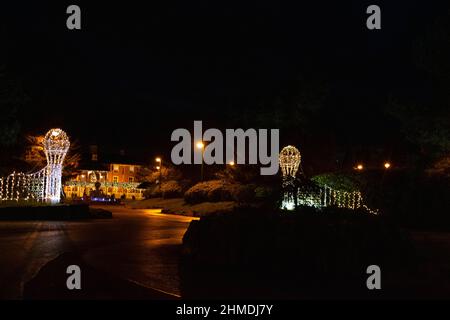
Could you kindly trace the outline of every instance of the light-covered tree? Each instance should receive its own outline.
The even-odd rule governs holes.
[[[44,136],[42,135],[34,136],[36,135],[27,135],[26,140],[27,144],[25,152],[22,159],[26,162],[35,170],[42,168],[46,166],[47,162],[43,146],[43,142]],[[63,175],[63,179],[67,179],[72,177],[76,174],[76,170],[78,166],[81,159],[81,154],[79,153],[80,147],[78,141],[71,141],[71,145],[67,154],[64,161]]]

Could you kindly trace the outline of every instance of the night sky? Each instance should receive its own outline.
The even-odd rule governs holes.
[[[171,132],[178,127],[192,128],[192,120],[204,120],[204,127],[230,127],[227,115],[230,109],[238,110],[244,106],[256,105],[262,100],[268,102],[293,93],[299,84],[299,79],[324,78],[329,84],[330,95],[327,104],[330,109],[326,123],[335,123],[337,130],[359,130],[360,135],[370,137],[380,125],[373,116],[393,91],[407,94],[424,88],[423,75],[412,66],[411,43],[419,33],[430,26],[443,7],[426,1],[300,1],[295,5],[259,1],[236,5],[209,1],[154,4],[150,1],[110,3],[73,2],[21,1],[2,3],[0,64],[6,65],[8,73],[19,81],[29,100],[21,112],[22,132],[41,132],[52,126],[61,127],[84,144],[95,143],[105,147],[114,146],[151,153],[169,149]],[[82,31],[69,31],[66,27],[66,9],[69,4],[79,4],[82,11]],[[365,25],[367,15],[365,11],[369,4],[378,4],[382,10],[382,30],[368,31]]]

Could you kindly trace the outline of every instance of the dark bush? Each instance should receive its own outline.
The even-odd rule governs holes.
[[[276,286],[294,287],[298,286],[322,289],[320,285],[345,285],[349,288],[353,285],[365,288],[366,267],[373,264],[382,266],[383,270],[396,270],[407,264],[412,252],[412,248],[406,235],[383,218],[362,212],[340,209],[329,209],[317,213],[313,208],[305,208],[296,213],[264,215],[259,212],[241,212],[225,216],[209,217],[191,223],[183,239],[183,251],[185,265],[212,270],[240,271],[247,270],[245,277],[256,272],[268,282],[273,281]]]
[[[254,185],[251,184],[247,185],[240,185],[234,190],[233,199],[237,202],[241,204],[247,204],[252,202],[255,201],[255,190],[256,186]]]

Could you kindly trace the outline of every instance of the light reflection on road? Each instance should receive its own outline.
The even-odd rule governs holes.
[[[134,210],[122,207],[108,207],[113,213],[114,219],[66,222],[43,221],[39,222],[10,222],[0,221],[0,299],[15,299],[20,298],[23,284],[31,279],[44,265],[64,252],[76,252],[81,254],[86,263],[102,271],[106,271],[119,277],[128,279],[143,285],[178,295],[180,291],[180,285],[178,275],[178,256],[182,238],[190,222],[196,218],[174,215],[162,214],[160,210],[146,209],[140,209]]]

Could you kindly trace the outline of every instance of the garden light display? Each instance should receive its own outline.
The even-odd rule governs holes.
[[[298,206],[305,206],[319,208],[327,207],[331,206],[350,209],[354,210],[359,209],[363,209],[372,214],[378,214],[378,210],[372,210],[364,203],[362,195],[360,191],[350,191],[337,190],[325,185],[313,185],[300,182],[296,177],[296,174],[300,165],[301,159],[299,150],[293,146],[287,146],[280,151],[279,163],[283,176],[283,196],[281,205],[281,209],[288,210],[293,210]]]
[[[52,203],[56,203],[60,202],[61,190],[61,179],[64,159],[70,146],[70,143],[67,135],[62,129],[51,129],[45,136],[43,143],[45,153],[47,161],[47,166],[39,171],[31,174],[19,173],[14,172],[6,177],[0,178],[0,201],[17,201],[21,200],[28,201],[43,201]]]

